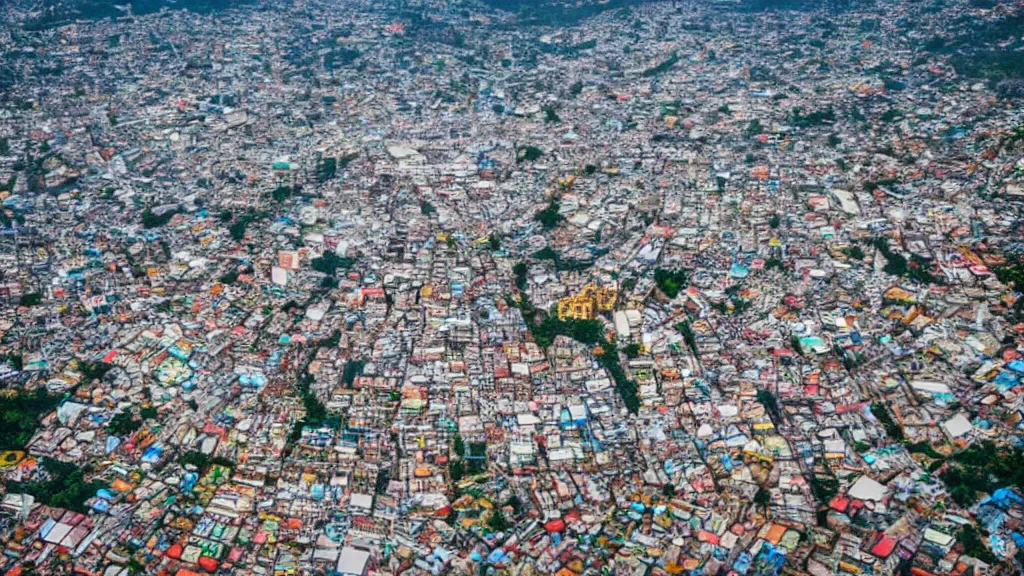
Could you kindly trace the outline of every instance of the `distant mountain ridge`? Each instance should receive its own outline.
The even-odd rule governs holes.
[[[154,13],[164,8],[185,9],[199,13],[209,13],[233,7],[253,4],[256,0],[126,0],[122,1],[110,0],[44,0],[41,8],[36,8],[24,24],[25,30],[39,30],[63,25],[78,20],[92,20],[124,16],[129,13],[139,15]]]

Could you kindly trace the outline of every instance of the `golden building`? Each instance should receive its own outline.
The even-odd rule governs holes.
[[[599,287],[593,284],[587,284],[578,294],[560,299],[557,308],[557,313],[560,320],[564,320],[568,318],[583,320],[593,319],[599,312],[608,312],[612,310],[616,301],[617,293],[616,289]]]

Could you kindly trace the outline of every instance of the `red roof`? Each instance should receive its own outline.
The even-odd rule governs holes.
[[[840,496],[835,497],[829,502],[829,506],[833,509],[839,512],[845,512],[848,507],[850,503],[850,499]]]
[[[545,524],[545,529],[549,532],[562,532],[565,528],[565,524],[563,520],[559,519],[555,519],[550,521]]]
[[[897,543],[895,539],[884,535],[871,549],[871,553],[881,558],[887,558],[893,551]]]

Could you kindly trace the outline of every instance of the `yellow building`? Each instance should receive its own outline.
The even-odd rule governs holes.
[[[570,318],[580,320],[592,319],[600,312],[608,312],[613,309],[617,296],[616,289],[599,287],[593,284],[587,284],[578,294],[560,299],[557,308],[557,313],[560,320],[564,320]]]

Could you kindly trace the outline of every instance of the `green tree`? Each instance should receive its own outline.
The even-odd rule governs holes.
[[[543,227],[548,229],[556,227],[560,223],[566,219],[560,213],[560,201],[556,198],[552,198],[546,208],[536,213],[534,217],[536,221],[540,222]]]
[[[517,152],[516,162],[518,163],[535,161],[542,157],[544,153],[540,148],[533,146],[525,146],[520,148]]]
[[[513,525],[507,519],[501,509],[495,508],[490,513],[487,519],[487,526],[495,533],[507,531]]]
[[[42,294],[38,292],[34,292],[28,293],[22,295],[19,300],[19,305],[25,307],[31,307],[36,306],[40,304],[42,299]]]
[[[107,429],[110,434],[120,437],[129,436],[141,427],[141,421],[135,419],[130,411],[126,411],[115,414],[107,425]]]

